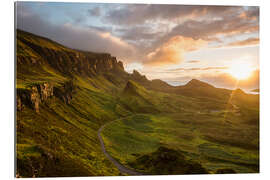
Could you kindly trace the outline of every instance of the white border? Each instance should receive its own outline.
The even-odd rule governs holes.
[[[204,180],[219,179],[223,180],[232,179],[245,179],[249,180],[258,179],[270,179],[269,175],[270,165],[270,149],[269,144],[270,120],[269,116],[270,100],[270,79],[270,49],[269,38],[270,30],[269,26],[270,8],[269,4],[267,0],[133,0],[128,3],[139,3],[178,4],[189,4],[212,5],[237,5],[260,6],[260,57],[261,77],[260,81],[261,87],[261,114],[260,118],[261,128],[260,134],[261,146],[260,150],[261,154],[260,160],[261,164],[260,168],[261,172],[260,174],[249,174],[227,175],[198,175],[164,176],[151,176],[139,177],[143,179],[162,179],[166,178],[173,179],[197,179]],[[2,0],[0,5],[1,9],[0,13],[1,23],[1,34],[0,45],[1,53],[0,68],[1,76],[0,100],[1,104],[0,133],[0,142],[1,146],[0,151],[1,158],[0,163],[0,175],[1,179],[14,179],[14,1],[10,0]],[[137,179],[138,177],[84,177],[80,178],[56,178],[59,179],[101,179],[105,178],[112,179]],[[108,0],[97,0],[93,1],[87,0],[80,0],[80,2],[112,2]],[[126,0],[114,0],[113,3],[126,3]],[[77,1],[63,0],[56,0],[59,2],[75,2]],[[42,178],[45,179],[53,179],[51,178]]]

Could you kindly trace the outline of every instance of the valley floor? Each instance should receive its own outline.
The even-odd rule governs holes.
[[[243,129],[243,126],[237,130],[236,124],[230,124],[215,114],[217,112],[209,114],[194,113],[178,114],[157,114],[159,115],[140,114],[134,115],[108,123],[102,132],[106,148],[109,154],[122,164],[130,168],[135,168],[131,166],[137,159],[143,155],[153,153],[159,146],[175,149],[183,154],[188,159],[198,162],[211,173],[215,173],[221,169],[232,169],[238,173],[243,173],[258,172],[258,160],[259,154],[257,148],[248,148],[244,146],[241,137],[233,136],[232,138],[229,134],[235,131],[240,131],[239,134],[243,135],[247,129]],[[145,167],[148,165],[138,164],[135,163],[137,168],[141,167],[141,169],[135,169],[143,173],[152,173]],[[239,144],[228,144],[228,139],[235,139],[229,141],[239,141]],[[208,137],[209,130],[211,134],[212,139]],[[220,121],[217,123],[214,121]]]

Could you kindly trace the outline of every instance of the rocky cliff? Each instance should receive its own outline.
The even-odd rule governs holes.
[[[45,102],[50,98],[56,97],[63,101],[66,104],[70,104],[70,103],[72,99],[72,95],[75,91],[75,86],[74,86],[72,81],[68,81],[59,86],[55,86],[47,82],[32,85],[27,89],[22,89],[18,88],[17,91],[17,98],[16,96],[17,104],[17,108],[18,112],[23,110],[25,106],[32,108],[37,113],[39,113],[39,107],[41,103]]]
[[[76,76],[89,78],[97,76],[104,73],[112,72],[119,72],[128,74],[124,70],[123,63],[107,53],[94,53],[71,49],[63,46],[46,38],[37,36],[20,30],[17,30],[17,73],[17,81],[25,82],[26,79],[32,83],[30,85],[26,83],[23,88],[17,88],[17,110],[22,111],[25,105],[33,109],[39,114],[39,109],[40,103],[48,101],[47,99],[54,96],[60,99],[66,104],[70,104],[72,99],[72,95],[75,91],[75,87],[72,81],[72,79]],[[35,82],[35,76],[44,77],[44,82]],[[59,74],[62,78],[59,83],[56,77],[55,79],[55,74]],[[49,82],[52,79],[57,82],[55,83]],[[51,69],[48,72],[47,69]],[[53,85],[57,83],[57,86]],[[48,77],[49,75],[53,78]]]
[[[70,104],[73,97],[73,93],[75,93],[75,84],[74,86],[73,81],[68,81],[64,83],[63,82],[62,86],[56,87],[55,90],[55,96],[62,100],[65,104]]]
[[[17,57],[17,70],[20,71],[21,66],[26,65],[30,65],[37,66],[46,64],[60,72],[71,76],[75,74],[80,75],[85,75],[92,76],[104,72],[112,70],[124,71],[123,63],[121,61],[117,61],[116,57],[114,57],[107,53],[93,53],[70,49],[65,47],[45,38],[37,36],[18,30],[17,33],[17,46],[18,50]],[[33,36],[42,40],[46,41],[46,43],[42,44],[33,40]],[[51,44],[47,43],[51,41]]]
[[[43,83],[31,85],[28,89],[17,89],[17,98],[16,96],[17,102],[17,110],[21,111],[23,110],[25,106],[27,106],[33,109],[38,113],[39,113],[39,106],[41,102],[45,102],[46,100],[54,95],[53,90],[53,86],[50,84],[46,82]]]

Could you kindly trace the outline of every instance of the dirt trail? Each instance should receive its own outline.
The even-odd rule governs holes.
[[[104,128],[108,123],[104,125],[98,130],[98,136],[101,146],[103,152],[110,161],[117,167],[120,172],[125,174],[132,175],[143,175],[143,174],[127,168],[121,164],[110,155],[106,150],[103,139],[102,138],[101,133]]]

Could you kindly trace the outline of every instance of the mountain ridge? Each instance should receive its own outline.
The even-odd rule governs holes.
[[[70,62],[70,64],[65,64],[65,66],[74,66],[79,65],[73,69],[63,69],[58,66],[64,65],[62,60],[61,55],[55,55],[53,51],[47,49],[48,47],[45,48],[44,53],[41,49],[38,53],[46,54],[47,53],[52,55],[47,58],[48,63],[53,66],[58,70],[65,73],[72,72],[79,73],[83,71],[86,73],[92,72],[89,74],[92,75],[95,73],[108,70],[117,69],[124,72],[128,74],[125,70],[122,61],[117,61],[116,57],[112,56],[108,53],[95,53],[88,51],[78,50],[69,48],[62,45],[50,39],[21,30],[17,30],[17,37],[19,41],[22,39],[19,34],[26,34],[30,36],[34,36],[50,42],[55,43],[59,46],[64,48],[67,51],[74,52],[67,55],[71,57],[71,61],[75,61],[74,63]],[[143,83],[143,82],[158,83],[168,87],[179,87],[191,85],[191,84],[196,85],[201,85],[205,86],[207,85],[214,86],[209,84],[202,81],[196,79],[192,79],[184,85],[180,86],[173,86],[164,81],[159,79],[150,80],[149,81],[145,75],[141,75],[137,70],[133,70],[133,71],[130,75],[133,80]],[[19,52],[17,59],[18,64],[28,63],[35,64],[39,61],[31,57],[27,58],[21,57]],[[52,56],[56,56],[57,62],[50,62],[50,57]],[[34,45],[24,40],[23,42],[30,46],[34,46]],[[79,59],[83,59],[83,61],[75,62]],[[20,52],[20,42],[18,47]],[[84,67],[87,67],[86,71]],[[64,57],[66,55],[62,54]]]

